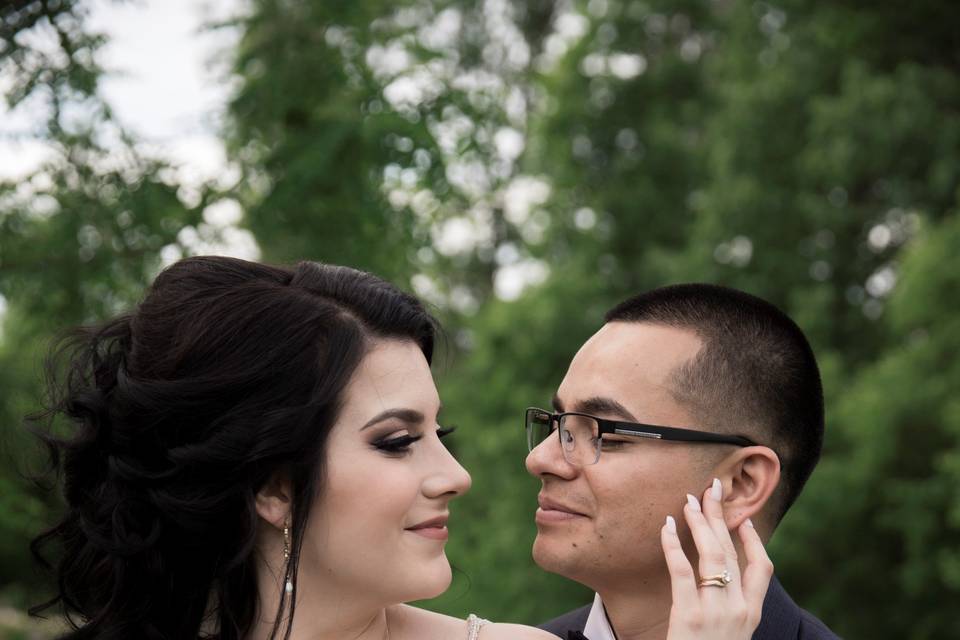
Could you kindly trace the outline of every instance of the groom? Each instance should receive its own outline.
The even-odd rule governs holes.
[[[691,564],[697,567],[695,548],[681,512],[686,493],[701,495],[715,476],[722,481],[724,514],[730,531],[750,517],[766,542],[812,472],[820,456],[824,424],[822,387],[815,358],[799,327],[773,305],[740,291],[711,285],[687,284],[657,289],[629,299],[608,312],[605,325],[584,344],[574,358],[554,398],[552,412],[576,412],[616,421],[683,428],[699,433],[660,432],[662,437],[605,436],[596,442],[587,433],[580,441],[594,444],[571,451],[546,427],[527,424],[533,434],[526,469],[542,480],[534,558],[541,568],[584,584],[596,592],[594,602],[540,626],[561,637],[595,640],[662,640],[666,635],[671,604],[670,581],[659,542],[665,515],[673,514]],[[754,639],[829,640],[837,637],[815,617],[797,606],[773,577]],[[565,429],[588,429],[599,424],[581,416],[567,418]],[[759,444],[750,447],[740,437]]]

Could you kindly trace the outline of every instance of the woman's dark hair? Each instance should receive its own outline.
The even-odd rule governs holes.
[[[220,256],[182,259],[159,274],[136,310],[99,326],[74,329],[55,345],[48,360],[49,408],[29,418],[48,449],[67,504],[64,519],[32,541],[34,557],[50,568],[43,550],[56,547],[56,597],[30,610],[34,616],[58,604],[73,628],[63,639],[194,639],[200,637],[241,640],[257,620],[259,606],[254,548],[259,519],[254,502],[257,491],[277,473],[287,474],[294,493],[291,558],[284,577],[296,584],[299,551],[312,500],[322,483],[326,438],[338,415],[345,386],[367,350],[371,337],[413,340],[431,362],[436,324],[418,300],[378,277],[345,267],[303,261],[292,268],[269,266]],[[282,595],[271,637],[277,637],[286,607],[292,620],[295,597]]]

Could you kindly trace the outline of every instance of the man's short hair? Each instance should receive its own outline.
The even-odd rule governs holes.
[[[776,524],[793,503],[819,460],[824,434],[824,406],[821,380],[814,354],[802,331],[787,315],[766,301],[735,289],[710,284],[681,284],[654,289],[626,300],[606,313],[606,321],[648,323],[693,331],[704,343],[698,355],[674,371],[672,393],[679,402],[690,410],[703,428],[745,435],[772,448],[781,460],[781,481],[775,493],[771,513]]]

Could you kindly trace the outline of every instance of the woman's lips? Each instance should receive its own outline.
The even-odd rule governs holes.
[[[419,535],[426,538],[436,540],[446,540],[448,536],[447,522],[448,516],[441,516],[424,521],[412,527],[406,528],[405,530]]]
[[[414,529],[406,529],[410,532],[429,539],[438,540],[448,540],[448,531],[447,527],[443,526],[441,527],[426,527]]]

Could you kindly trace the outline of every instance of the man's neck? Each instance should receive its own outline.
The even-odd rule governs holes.
[[[657,583],[618,585],[597,590],[606,610],[607,616],[618,640],[664,640],[667,635],[672,598],[669,584]]]
[[[608,618],[618,640],[665,640],[669,627],[669,620],[672,603],[672,596],[669,576],[664,568],[662,576],[658,573],[654,579],[652,571],[646,580],[612,583],[596,589],[602,599]],[[741,576],[745,569],[746,561],[742,546],[737,544]],[[691,562],[695,568],[698,562],[695,555]]]

